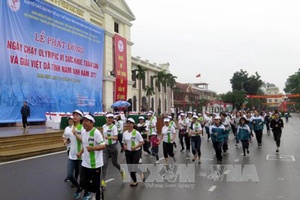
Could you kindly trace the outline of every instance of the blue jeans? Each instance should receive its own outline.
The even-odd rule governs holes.
[[[73,185],[78,189],[80,188],[80,186],[77,180],[77,177],[75,178],[74,174],[78,174],[76,175],[78,176],[80,169],[81,164],[81,160],[74,160],[68,159],[67,168],[67,179],[70,180]]]
[[[192,151],[193,155],[196,155],[198,152],[198,157],[201,157],[201,137],[199,136],[192,136],[191,139]]]

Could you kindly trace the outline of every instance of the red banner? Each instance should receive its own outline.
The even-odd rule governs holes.
[[[126,39],[118,35],[114,35],[114,50],[115,70],[115,75],[116,79],[115,84],[115,101],[122,100],[128,101],[127,100],[127,81],[128,83],[127,74],[127,46]]]
[[[285,97],[290,98],[296,98],[300,97],[300,94],[280,94],[276,95],[248,95],[245,97],[250,98],[281,98]]]

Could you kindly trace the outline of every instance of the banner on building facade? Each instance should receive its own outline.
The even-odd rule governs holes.
[[[122,100],[128,101],[127,100],[127,85],[128,81],[127,77],[127,46],[126,39],[118,35],[114,35],[114,45],[115,75],[116,79],[115,84],[115,101]]]
[[[0,4],[0,67],[1,71],[0,76],[0,123],[21,121],[20,111],[23,101],[27,101],[31,109],[30,121],[45,121],[45,112],[70,112],[76,109],[80,109],[86,112],[102,111],[102,88],[104,45],[104,30],[47,3],[37,0],[2,0]]]

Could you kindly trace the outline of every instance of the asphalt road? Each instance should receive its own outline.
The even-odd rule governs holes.
[[[254,138],[253,143],[250,147],[250,156],[243,157],[241,147],[236,149],[234,145],[234,138],[230,134],[229,149],[229,154],[225,156],[222,164],[217,164],[211,142],[202,139],[202,163],[199,165],[192,162],[190,158],[186,158],[185,153],[180,153],[180,147],[177,147],[176,152],[177,162],[171,166],[171,172],[166,173],[162,165],[154,165],[155,160],[143,155],[143,164],[142,169],[146,171],[146,183],[139,182],[138,187],[133,188],[129,187],[129,174],[127,174],[127,179],[123,183],[116,168],[110,163],[107,174],[107,187],[105,191],[105,199],[124,200],[140,199],[144,200],[163,199],[173,199],[235,200],[274,200],[279,199],[294,200],[299,199],[300,193],[300,132],[299,115],[294,114],[293,116],[285,126],[282,138],[282,143],[279,154],[275,154],[276,146],[272,136],[267,134],[264,129],[263,142],[263,146],[259,148]],[[63,181],[66,175],[66,170],[67,156],[65,152],[8,163],[0,163],[0,199],[27,200],[51,200],[55,199],[62,200],[72,199],[74,189],[70,187],[70,184]],[[125,164],[124,155],[119,153],[119,164]],[[160,146],[160,158],[162,158],[162,149]]]

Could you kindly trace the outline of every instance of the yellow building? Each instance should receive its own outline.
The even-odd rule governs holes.
[[[105,33],[104,61],[103,74],[103,104],[102,106],[104,111],[111,111],[110,107],[115,99],[115,94],[116,90],[115,86],[116,80],[116,74],[114,56],[114,36],[117,34],[126,39],[127,43],[127,90],[127,100],[131,100],[132,104],[132,111],[139,111],[142,105],[145,109],[152,108],[155,112],[159,108],[163,112],[169,112],[173,103],[172,93],[169,88],[165,93],[162,89],[155,87],[154,81],[152,77],[159,71],[162,70],[169,72],[169,64],[159,64],[151,63],[146,60],[142,60],[138,57],[132,57],[131,50],[133,43],[131,40],[131,30],[132,22],[136,18],[124,0],[48,0],[44,0],[54,5],[61,8],[68,12],[104,29]],[[147,85],[152,85],[155,89],[155,94],[147,97],[144,88],[142,91],[142,102],[139,106],[138,93],[137,81],[132,71],[139,65],[148,71],[146,73],[146,78],[143,82],[143,88]]]

